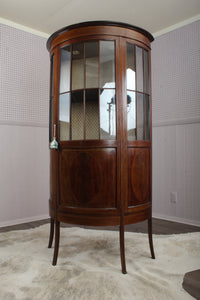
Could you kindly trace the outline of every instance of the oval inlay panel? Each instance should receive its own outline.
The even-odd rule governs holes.
[[[149,201],[149,187],[150,181],[149,183],[150,178],[149,157],[149,149],[143,148],[139,149],[135,148],[128,149],[128,161],[129,165],[128,170],[129,168],[128,177],[128,206],[132,206],[141,204]]]

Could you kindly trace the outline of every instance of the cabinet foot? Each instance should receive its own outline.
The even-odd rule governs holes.
[[[126,268],[125,253],[124,237],[124,224],[122,225],[121,223],[120,228],[120,249],[121,263],[122,273],[125,274],[127,273]]]
[[[51,218],[50,223],[50,230],[49,241],[48,248],[51,248],[52,246],[54,234],[54,220],[55,219]]]
[[[56,219],[55,226],[55,240],[54,253],[52,265],[56,265],[57,263],[58,254],[59,248],[60,230],[60,221],[59,223]]]
[[[151,255],[152,259],[155,259],[154,247],[153,246],[152,231],[152,218],[151,218],[149,219],[148,220],[148,233],[149,243]]]

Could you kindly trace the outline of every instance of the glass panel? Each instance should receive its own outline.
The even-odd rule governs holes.
[[[103,139],[116,139],[116,108],[115,93],[115,89],[102,89],[100,95],[100,138]]]
[[[114,41],[100,41],[100,86],[103,88],[115,88],[115,46]]]
[[[75,92],[72,92],[71,95],[71,139],[74,140],[83,140],[84,138],[84,122],[83,103],[83,91],[79,91]]]
[[[51,71],[50,75],[51,73],[50,84],[51,88],[50,89],[50,98],[54,96],[54,54],[51,58]]]
[[[84,44],[82,43],[78,44],[73,44],[72,47],[72,90],[80,89],[84,88],[84,58]]]
[[[97,42],[88,42],[86,43],[85,44],[85,60],[86,78],[86,88],[98,88],[99,68],[99,43]]]
[[[144,140],[150,140],[150,112],[149,101],[149,97],[148,95],[144,95]]]
[[[68,93],[60,95],[59,100],[59,115],[60,133],[60,140],[69,140],[70,138],[69,131],[70,133],[70,113],[69,115],[70,109],[70,95],[71,94]]]
[[[53,98],[51,98],[49,104],[49,142],[51,142],[53,138]]]
[[[149,85],[149,64],[148,57],[148,53],[145,49],[144,52],[144,92],[149,94],[150,90]]]
[[[127,89],[131,90],[135,90],[135,73],[136,69],[135,60],[135,45],[127,43],[127,66],[126,70],[127,82]]]
[[[70,63],[71,57],[70,46],[68,46],[66,47],[61,49],[60,58],[60,93],[66,92],[70,90]]]
[[[139,93],[137,93],[137,140],[143,140],[144,138],[143,139],[144,131],[144,115],[143,106],[144,108],[143,103],[143,94]]]
[[[85,117],[86,135],[86,139],[99,139],[99,110],[98,89],[93,89],[91,90],[86,90],[85,95],[86,104],[85,111]]]
[[[50,69],[51,67],[50,76],[50,94],[49,111],[49,142],[51,142],[53,138],[53,104],[54,88],[54,54],[51,58],[51,64]]]
[[[139,47],[136,46],[136,75],[137,85],[136,87],[137,91],[143,92],[143,49]]]
[[[136,105],[135,92],[132,92],[128,91],[127,94],[127,126],[128,140],[132,141],[135,140],[136,140]]]

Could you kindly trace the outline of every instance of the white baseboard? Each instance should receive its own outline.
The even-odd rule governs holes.
[[[173,217],[169,216],[155,213],[152,213],[152,215],[154,218],[161,219],[165,220],[170,221],[186,224],[200,227],[200,221],[196,220],[184,219],[185,218]]]
[[[10,220],[8,221],[0,222],[0,227],[3,227],[15,225],[26,223],[36,221],[47,219],[49,218],[49,215],[41,215],[37,216],[31,217],[20,219]]]

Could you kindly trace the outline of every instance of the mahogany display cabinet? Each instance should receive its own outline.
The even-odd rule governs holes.
[[[49,135],[50,139],[50,194],[49,207],[51,222],[50,230],[49,247],[51,247],[55,234],[55,243],[53,259],[53,265],[56,265],[58,256],[60,232],[60,222],[82,225],[101,226],[119,225],[120,249],[122,272],[126,273],[124,238],[124,226],[130,224],[147,220],[149,241],[151,257],[155,259],[152,238],[152,152],[151,107],[151,73],[150,44],[153,40],[152,34],[140,28],[122,23],[103,21],[95,21],[76,24],[64,28],[54,33],[48,40],[47,45],[51,59],[50,117]]]

